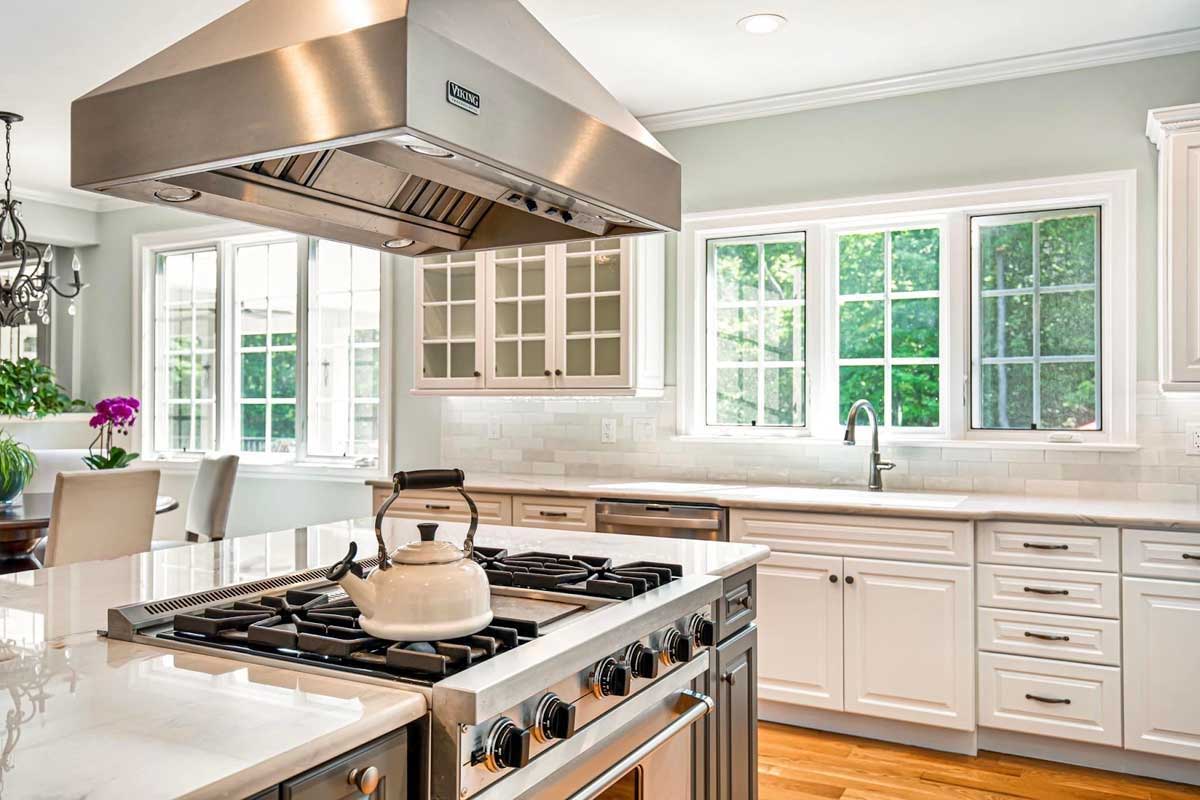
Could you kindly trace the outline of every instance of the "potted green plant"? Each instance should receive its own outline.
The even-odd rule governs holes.
[[[37,459],[29,447],[13,438],[6,432],[0,432],[0,506],[9,506],[17,502],[26,484],[32,477],[37,466]]]
[[[15,361],[0,360],[0,415],[36,418],[86,409],[86,404],[79,400],[72,399],[63,387],[56,383],[54,373],[49,367],[34,359],[23,358]]]

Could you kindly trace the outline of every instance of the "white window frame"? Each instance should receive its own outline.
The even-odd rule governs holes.
[[[785,233],[745,236],[717,239],[709,239],[706,243],[706,325],[704,335],[706,350],[706,392],[704,414],[706,428],[745,435],[761,428],[769,435],[789,434],[804,435],[808,431],[811,417],[811,381],[809,376],[807,338],[809,311],[808,276],[810,272],[807,237],[807,231],[795,230]],[[803,407],[802,415],[805,424],[792,426],[713,424],[707,422],[708,410],[716,405],[716,375],[720,364],[717,354],[719,345],[717,337],[708,333],[715,330],[718,310],[714,300],[716,292],[716,277],[712,268],[712,252],[717,246],[743,244],[763,245],[784,242],[793,242],[802,238],[805,242],[805,282],[800,299],[764,300],[765,265],[760,254],[758,289],[758,296],[752,301],[742,301],[726,305],[726,307],[752,308],[758,310],[758,359],[753,363],[756,370],[759,418],[763,417],[765,378],[766,369],[797,368],[803,371],[804,379]],[[763,310],[770,308],[795,308],[804,308],[805,351],[799,361],[766,361],[761,358],[765,342]],[[751,362],[737,362],[745,366]]]
[[[306,451],[308,400],[308,287],[310,270],[304,268],[309,250],[309,238],[245,223],[226,223],[132,236],[132,374],[146,413],[139,418],[140,451],[144,459],[166,461],[170,468],[193,469],[203,454],[156,450],[155,443],[155,413],[157,394],[155,367],[155,280],[156,258],[159,252],[217,247],[218,257],[218,365],[216,417],[218,451],[237,452],[237,414],[230,413],[238,401],[238,379],[230,362],[236,350],[234,325],[225,323],[222,315],[234,308],[234,284],[231,273],[234,246],[287,239],[298,239],[297,375],[297,448],[293,454],[241,454],[241,471],[265,476],[295,474],[359,481],[384,475],[391,464],[391,395],[394,369],[393,310],[395,255],[383,254],[380,273],[380,384],[379,453],[373,464],[354,458],[309,457]]]
[[[685,214],[678,252],[678,341],[677,416],[679,437],[732,442],[751,436],[779,440],[791,437],[840,444],[843,420],[837,419],[836,260],[836,232],[858,227],[865,229],[927,227],[934,219],[942,229],[942,302],[941,329],[942,427],[939,431],[884,429],[883,439],[893,444],[947,447],[995,446],[1041,449],[1137,450],[1135,434],[1136,394],[1136,170],[1126,170],[798,204]],[[1101,368],[1102,418],[1100,431],[1004,431],[971,429],[972,309],[970,217],[1009,212],[1091,207],[1101,208],[1100,261]],[[706,426],[707,240],[806,232],[808,319],[807,351],[809,404],[807,431],[758,428],[730,430]]]

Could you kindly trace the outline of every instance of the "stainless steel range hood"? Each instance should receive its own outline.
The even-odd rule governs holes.
[[[252,0],[72,103],[72,185],[145,202],[177,203],[186,209],[412,255],[564,241],[673,229],[680,225],[680,169],[676,160],[515,0]]]

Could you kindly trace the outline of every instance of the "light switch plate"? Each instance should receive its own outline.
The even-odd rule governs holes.
[[[1189,456],[1200,456],[1200,423],[1186,424],[1185,454]]]
[[[501,439],[501,424],[498,418],[492,417],[488,419],[487,435],[488,439],[493,440]]]
[[[615,443],[617,434],[616,431],[617,424],[615,419],[611,418],[603,418],[601,421],[601,443],[610,444]]]

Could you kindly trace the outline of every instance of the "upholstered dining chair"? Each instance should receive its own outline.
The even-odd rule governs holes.
[[[217,541],[225,536],[232,495],[240,458],[236,455],[205,456],[201,462],[188,501],[185,525],[186,537],[189,542],[198,542],[203,537],[210,541]]]
[[[150,550],[153,532],[160,471],[152,469],[131,469],[58,472],[54,488],[46,550],[45,565],[49,567],[84,561],[108,559]]]

